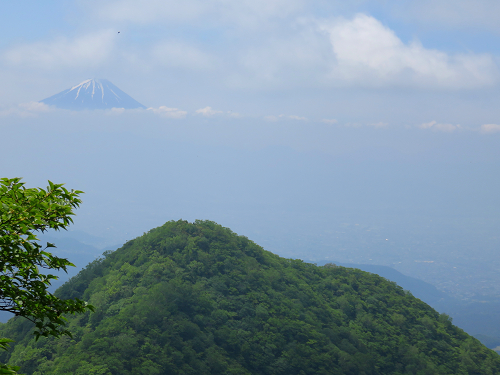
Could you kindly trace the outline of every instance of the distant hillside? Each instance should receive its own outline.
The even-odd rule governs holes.
[[[500,374],[500,357],[453,325],[446,315],[441,315],[394,283],[376,275],[353,269],[328,265],[320,267],[297,260],[285,259],[266,251],[251,241],[209,221],[186,222],[179,221],[167,223],[107,254],[104,259],[94,261],[57,291],[62,298],[80,297],[97,307],[94,313],[68,317],[74,337],[59,340],[43,338],[36,342],[30,332],[30,322],[16,318],[0,326],[0,335],[16,339],[16,346],[0,359],[21,366],[21,372],[27,374],[345,374]]]

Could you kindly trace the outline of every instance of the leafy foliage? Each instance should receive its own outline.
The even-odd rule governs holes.
[[[21,368],[18,366],[11,366],[4,364],[0,364],[0,375],[16,375],[18,370]],[[4,338],[0,338],[0,349],[3,350],[8,350],[10,341],[11,342],[13,342],[13,340],[8,339]]]
[[[284,259],[264,250],[251,241],[209,221],[186,222],[178,221],[166,223],[94,262],[58,290],[57,297],[88,299],[95,307],[95,311],[67,318],[75,337],[56,340],[49,337],[35,341],[28,333],[32,327],[25,321],[14,319],[0,327],[0,333],[16,339],[17,343],[12,353],[5,353],[3,359],[20,365],[25,374],[270,374],[340,374],[372,375],[385,374],[500,374],[499,356],[453,325],[447,316],[441,315],[396,285],[378,276],[357,270],[329,265],[320,267],[297,260]]]
[[[66,259],[58,258],[45,250],[56,245],[48,243],[44,248],[37,240],[36,232],[43,232],[49,229],[65,229],[72,221],[73,209],[79,206],[81,191],[69,191],[61,185],[50,183],[46,190],[39,188],[26,188],[19,178],[10,179],[2,178],[0,184],[0,310],[7,311],[26,318],[36,324],[35,336],[41,336],[71,334],[68,330],[64,329],[65,321],[63,314],[83,312],[90,307],[82,300],[63,300],[46,291],[51,281],[58,278],[51,274],[45,274],[41,270],[66,270],[68,266],[75,266]]]

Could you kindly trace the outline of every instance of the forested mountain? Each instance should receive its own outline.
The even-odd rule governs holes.
[[[90,264],[57,291],[60,298],[82,298],[95,306],[95,312],[67,317],[74,338],[41,338],[35,342],[29,321],[16,318],[0,326],[0,336],[12,338],[17,342],[0,360],[21,366],[21,373],[30,374],[327,374],[500,374],[500,357],[453,325],[447,315],[441,315],[394,283],[374,274],[330,264],[320,267],[297,260],[285,259],[266,251],[248,239],[210,221],[184,222],[167,222]]]

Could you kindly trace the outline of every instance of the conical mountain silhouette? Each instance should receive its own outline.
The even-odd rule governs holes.
[[[146,107],[121,90],[109,81],[105,79],[88,79],[73,87],[40,101],[48,105],[53,105],[62,109],[78,110],[87,109],[100,109],[123,108],[127,109],[146,108]]]

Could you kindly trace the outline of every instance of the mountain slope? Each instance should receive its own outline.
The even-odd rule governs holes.
[[[490,301],[472,302],[459,300],[448,295],[440,291],[433,285],[418,279],[404,275],[392,268],[387,266],[364,264],[340,263],[335,261],[335,264],[345,267],[355,268],[376,274],[396,283],[404,289],[410,291],[413,295],[429,305],[436,310],[446,314],[453,318],[454,324],[478,339],[489,348],[493,349],[500,353],[500,303],[496,301]],[[321,265],[327,263],[327,261],[315,263]]]
[[[104,259],[94,262],[58,290],[60,297],[80,297],[90,301],[96,308],[96,312],[68,318],[74,339],[40,339],[37,343],[29,332],[30,324],[17,318],[0,327],[0,334],[18,341],[12,351],[0,358],[22,366],[21,372],[30,374],[299,374],[500,374],[500,357],[451,324],[450,320],[389,281],[363,271],[329,265],[320,267],[297,260],[284,259],[264,250],[252,242],[212,222],[178,222],[167,223],[107,254]]]
[[[73,87],[40,101],[48,105],[53,105],[59,108],[72,110],[93,109],[100,109],[123,108],[128,109],[147,108],[121,90],[109,81],[105,79],[88,79]]]
[[[343,267],[356,268],[368,272],[376,274],[396,283],[405,290],[409,290],[413,295],[428,304],[434,307],[434,304],[440,303],[445,304],[450,303],[454,303],[455,299],[440,291],[433,285],[421,280],[403,274],[393,268],[387,266],[367,264],[357,264],[351,263],[333,262],[336,264]],[[322,266],[328,262],[324,261],[315,263]]]

